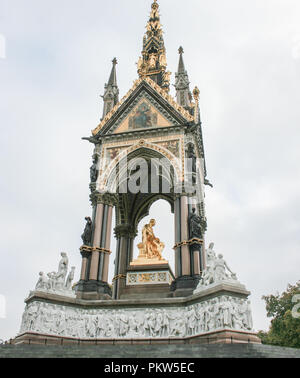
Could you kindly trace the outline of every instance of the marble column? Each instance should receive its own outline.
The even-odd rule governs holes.
[[[191,211],[191,206],[188,194],[184,193],[175,198],[174,208],[175,236],[175,262],[175,279],[172,283],[171,290],[174,296],[186,296],[191,295],[196,285],[201,267],[199,247],[197,245],[197,250],[191,246],[190,242],[189,221],[189,215]]]
[[[118,278],[119,264],[120,246],[121,238],[116,234],[117,241],[116,250],[116,254],[114,264],[115,265],[114,269],[113,288],[112,295],[114,299],[117,299],[118,289],[118,281],[117,276]]]
[[[175,238],[175,244],[180,243],[181,241],[181,225],[180,204],[180,198],[176,197],[178,198],[175,198],[174,207],[174,231],[175,235],[174,240]],[[181,249],[180,245],[179,247],[175,248],[174,252],[175,254],[175,278],[176,278],[182,275]]]
[[[81,250],[82,259],[81,272],[80,276],[80,280],[86,280],[87,278],[87,265],[89,254],[89,253],[82,251]]]
[[[112,220],[112,217],[113,207],[109,205],[107,205],[107,220],[106,233],[103,233],[103,239],[102,244],[103,248],[107,251],[110,251],[111,241]],[[102,277],[102,281],[106,282],[108,281],[109,261],[110,252],[106,252],[104,253],[103,254],[103,266]]]
[[[180,200],[181,208],[181,241],[187,241],[189,240],[188,219],[188,209],[187,196],[181,196]],[[187,276],[191,275],[191,262],[190,253],[188,245],[187,246],[186,244],[181,246],[182,266],[182,276]]]
[[[200,275],[201,273],[201,261],[200,256],[201,252],[201,248],[197,248],[199,249],[193,251],[193,275]]]

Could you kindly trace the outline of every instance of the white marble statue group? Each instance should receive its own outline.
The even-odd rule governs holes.
[[[45,301],[31,300],[26,306],[22,319],[20,334],[28,332],[34,332],[42,334],[84,339],[103,338],[165,338],[194,336],[225,329],[241,331],[251,331],[253,327],[250,303],[242,292],[237,291],[230,293],[230,289],[226,294],[215,291],[211,297],[201,296],[195,296],[195,302],[187,307],[176,305],[168,306],[161,304],[154,308],[142,307],[135,308],[118,305],[112,308],[108,305],[92,309],[84,308],[72,303],[66,306]],[[207,266],[197,287],[193,293],[196,294],[221,283],[225,283],[245,289],[239,282],[224,260],[222,255],[216,255],[213,249],[214,245],[212,242],[206,252]],[[45,275],[42,271],[36,286],[36,291],[43,291],[60,295],[75,296],[72,286],[75,268],[73,266],[68,275],[68,258],[66,253],[62,252],[57,272],[52,272]]]
[[[62,251],[61,256],[61,260],[59,261],[58,272],[50,272],[46,276],[44,272],[39,272],[39,278],[35,288],[36,291],[42,291],[56,293],[71,294],[73,293],[72,286],[72,282],[74,278],[75,267],[71,267],[69,274],[67,276],[68,270],[68,258],[66,253]]]
[[[35,332],[44,334],[85,339],[96,338],[155,338],[186,337],[223,329],[243,330],[248,331],[253,328],[250,303],[244,298],[223,295],[186,307],[173,307],[124,309],[86,309],[35,301],[28,304],[23,315],[20,334],[27,332]]]
[[[220,283],[225,282],[236,285],[241,285],[237,279],[236,274],[232,272],[224,259],[222,254],[216,255],[213,249],[215,244],[210,242],[209,247],[206,251],[206,268],[203,272],[202,276],[197,287],[194,292],[194,294],[206,288],[207,286]]]

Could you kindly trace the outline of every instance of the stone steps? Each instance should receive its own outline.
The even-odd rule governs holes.
[[[284,348],[266,345],[246,344],[190,345],[174,345],[126,345],[73,346],[52,346],[30,345],[4,345],[0,346],[0,358],[97,358],[142,358],[146,356],[149,358],[300,358],[300,349]]]

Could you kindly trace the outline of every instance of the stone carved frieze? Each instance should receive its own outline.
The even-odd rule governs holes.
[[[67,306],[37,301],[30,302],[26,307],[23,315],[20,334],[27,332],[34,332],[51,335],[85,339],[98,338],[164,338],[193,336],[223,329],[227,329],[243,331],[249,331],[253,328],[250,302],[246,299],[223,295],[185,307],[127,308],[111,309],[86,309],[73,306]]]

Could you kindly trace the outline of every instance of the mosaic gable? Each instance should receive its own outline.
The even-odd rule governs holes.
[[[149,128],[157,126],[157,113],[152,111],[151,110],[150,106],[144,100],[137,108],[129,118],[128,126],[129,130],[144,128]]]
[[[115,130],[114,133],[128,132],[138,130],[146,129],[172,126],[172,122],[162,115],[160,111],[144,97],[138,103],[128,115],[120,124]]]

